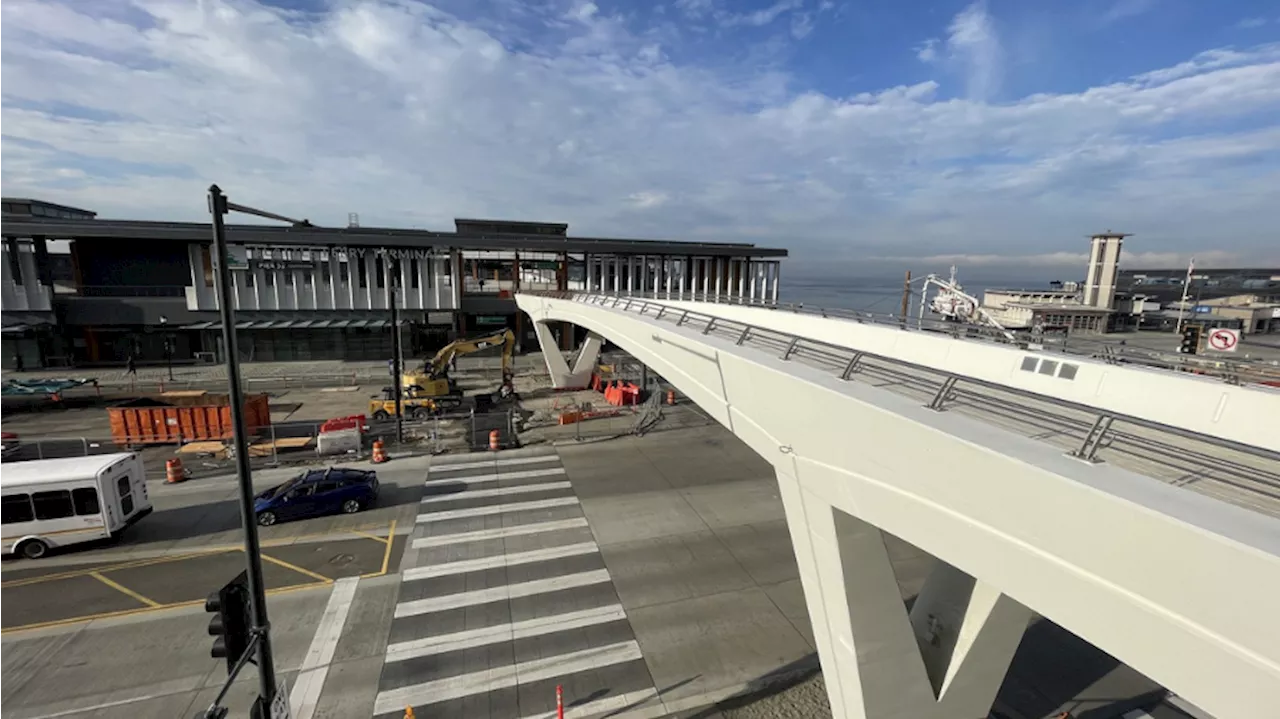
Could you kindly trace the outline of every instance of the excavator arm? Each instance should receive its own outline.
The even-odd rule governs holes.
[[[502,345],[502,369],[504,378],[512,374],[512,360],[515,341],[514,333],[508,329],[494,334],[456,340],[438,351],[424,366],[424,373],[433,378],[445,376],[452,360],[456,357],[463,356],[499,345]]]

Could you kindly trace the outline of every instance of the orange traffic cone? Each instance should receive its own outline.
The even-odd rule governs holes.
[[[185,471],[180,458],[173,458],[166,461],[166,483],[177,483],[185,480]]]
[[[496,429],[490,431],[489,436],[489,449],[492,451],[496,451],[500,449],[500,431]]]
[[[373,463],[384,463],[389,460],[384,449],[384,442],[380,439],[376,439],[373,444],[372,459]]]

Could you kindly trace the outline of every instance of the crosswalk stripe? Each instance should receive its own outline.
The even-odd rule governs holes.
[[[391,662],[441,654],[453,651],[538,636],[626,619],[625,611],[620,604],[594,608],[460,632],[388,645],[385,662]]]
[[[429,504],[456,501],[462,499],[474,499],[490,497],[498,497],[508,495],[533,493],[545,491],[572,489],[572,482],[564,481],[562,482],[549,482],[537,484],[476,490],[426,496],[421,500],[421,504]]]
[[[416,523],[421,523],[451,519],[483,516],[531,510],[544,509],[579,504],[576,496],[564,497],[462,509],[441,511],[417,514]]]
[[[423,683],[380,692],[376,697],[374,715],[400,710],[406,707],[447,701],[467,696],[530,683],[641,659],[639,644],[635,640],[570,653]]]
[[[394,618],[401,618],[504,600],[611,582],[608,570],[600,569],[568,575],[423,599],[399,603],[394,609]]]
[[[402,574],[402,581],[412,581],[509,566],[515,566],[594,553],[600,551],[595,542],[581,543],[474,559],[463,560],[407,569]]]
[[[500,479],[509,480],[566,474],[566,470],[562,467],[549,468],[508,472],[500,472],[482,475],[452,478],[432,479],[425,480],[424,484],[428,487],[437,486],[445,486],[461,484],[468,485],[495,481]]]
[[[485,460],[472,462],[463,462],[447,464],[434,464],[429,467],[429,472],[433,473],[483,467],[524,465],[550,461],[559,461],[559,454],[551,454],[528,457],[505,458]]]
[[[590,717],[609,717],[613,719],[657,719],[668,716],[669,712],[657,699],[659,694],[655,687],[643,690],[614,695],[579,705],[567,706],[564,715],[565,719],[586,719]],[[522,719],[557,719],[557,710],[527,716]],[[628,708],[637,707],[650,701],[647,706],[622,713]]]
[[[413,540],[411,544],[414,549],[419,549],[481,541],[531,535],[549,532],[585,528],[589,526],[585,516],[571,519],[520,525],[418,538]]]

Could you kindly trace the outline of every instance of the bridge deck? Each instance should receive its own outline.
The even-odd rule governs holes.
[[[1280,519],[1280,462],[1268,457],[1187,436],[1174,435],[1151,427],[1117,421],[1096,454],[1096,459],[1250,510]],[[945,409],[1060,448],[1066,453],[1078,449],[1093,426],[1098,413],[1014,391],[1004,391],[986,384],[957,382],[943,405]],[[635,300],[618,304],[616,310],[636,313],[736,341],[806,365],[840,374],[846,370],[852,352],[841,352],[809,342],[792,343],[792,337],[777,331],[754,331],[744,334],[745,324],[716,316],[717,304],[705,304],[705,308],[685,316],[681,310],[659,311],[662,301]],[[929,405],[947,378],[941,373],[869,355],[860,358],[857,371],[849,374],[848,380],[873,385]],[[828,317],[823,322],[846,324],[852,320]]]

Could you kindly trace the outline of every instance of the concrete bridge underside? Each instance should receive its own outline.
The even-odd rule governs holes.
[[[519,294],[517,304],[537,322],[575,323],[616,344],[649,366],[775,466],[834,716],[863,719],[966,719],[986,716],[1030,617],[1038,612],[1221,719],[1270,717],[1280,705],[1280,625],[1273,610],[1280,591],[1280,527],[1273,519],[1184,491],[1112,465],[1084,463],[1042,443],[951,413],[939,413],[883,389],[855,383],[755,348],[650,316],[564,299]],[[900,600],[882,532],[890,532],[940,560],[908,613]],[[551,368],[559,383],[577,379],[563,362]]]

